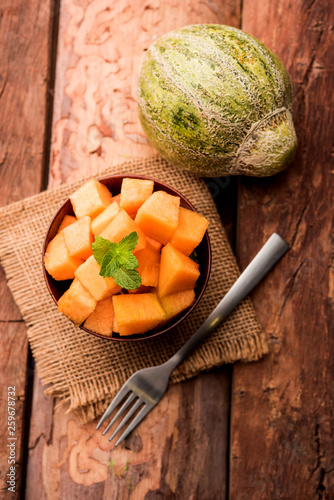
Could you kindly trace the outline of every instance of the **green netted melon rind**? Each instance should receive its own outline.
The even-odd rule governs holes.
[[[279,171],[293,158],[297,143],[292,118],[293,94],[290,78],[280,59],[256,38],[238,29],[220,25],[192,25],[171,32],[163,36],[150,46],[142,61],[139,80],[139,115],[144,130],[149,140],[167,160],[183,168],[202,175],[226,175],[242,173],[259,176],[270,175]]]

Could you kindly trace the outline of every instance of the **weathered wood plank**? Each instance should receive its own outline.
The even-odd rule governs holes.
[[[127,441],[116,449],[101,432],[95,432],[96,421],[81,427],[72,415],[61,411],[52,415],[52,406],[42,393],[42,388],[35,387],[32,419],[30,448],[26,489],[26,498],[60,500],[70,498],[107,498],[111,500],[129,499],[178,498],[225,498],[227,439],[229,385],[225,382],[228,376],[228,368],[202,375],[196,379],[170,387],[168,393]]]
[[[137,1],[120,0],[109,5],[96,1],[78,4],[70,0],[62,3],[61,11],[54,110],[50,185],[54,186],[66,181],[68,182],[130,157],[146,156],[155,152],[147,141],[139,122],[137,107],[137,85],[140,63],[143,53],[154,40],[166,32],[188,24],[207,22],[230,24],[235,26],[239,24],[240,0],[225,2],[221,0],[206,2],[187,0],[183,2],[149,0]]]
[[[245,266],[264,240],[275,230],[282,234],[291,245],[291,250],[266,281],[253,294],[254,304],[271,343],[270,355],[257,364],[236,366],[233,371],[230,474],[230,498],[262,500],[284,498],[299,499],[334,498],[333,399],[334,339],[330,332],[333,292],[331,269],[332,204],[331,200],[333,165],[333,86],[334,82],[333,61],[333,4],[325,1],[309,2],[280,0],[274,3],[245,0],[243,14],[243,28],[263,41],[281,57],[292,77],[295,94],[295,118],[299,147],[295,162],[283,173],[267,180],[242,179],[240,183],[238,251],[241,267]]]
[[[48,461],[44,461],[44,467],[41,459],[44,447],[48,446],[52,443],[53,435],[53,420],[54,400],[49,396],[45,396],[41,382],[37,374],[35,374],[33,387],[32,410],[30,424],[26,477],[26,498],[43,500],[47,498],[53,498],[53,490],[55,489],[53,480],[56,470],[54,471]],[[49,479],[47,489],[45,489],[44,474],[48,470],[47,474]]]
[[[26,372],[28,351],[28,347],[26,339],[26,329],[24,323],[15,321],[11,322],[0,323],[1,329],[1,347],[0,370],[2,380],[0,392],[1,411],[0,430],[0,443],[1,447],[0,458],[0,480],[1,490],[7,490],[8,499],[12,494],[14,498],[19,498],[22,475],[22,454],[24,423],[25,404],[26,386]],[[12,409],[16,410],[12,416],[15,420],[8,421]],[[8,487],[14,487],[15,494],[8,491]],[[15,397],[15,404],[14,406],[11,397]],[[12,479],[15,484],[6,483]],[[6,474],[14,474],[10,477]],[[10,469],[11,465],[15,469]],[[11,459],[15,460],[14,464]]]
[[[112,451],[107,440],[94,430],[95,423],[81,427],[71,415],[54,412],[52,420],[49,413],[44,436],[46,401],[41,406],[39,396],[33,402],[33,426],[40,431],[31,434],[26,499],[99,498],[128,499],[171,498],[226,498],[226,467],[229,388],[229,369],[222,369],[171,388],[165,398],[125,444]],[[186,24],[202,22],[214,22],[238,25],[240,9],[239,2],[161,2],[120,1],[107,6],[96,1],[80,4],[67,0],[61,3],[50,169],[50,187],[94,172],[103,167],[123,160],[127,157],[149,155],[153,150],[147,144],[139,124],[136,105],[136,91],[139,62],[144,50],[157,37],[170,30]]]
[[[40,190],[43,170],[43,152],[46,106],[46,97],[48,66],[48,47],[50,12],[50,1],[44,2],[42,6],[38,1],[33,0],[27,3],[20,0],[1,2],[0,19],[0,42],[1,62],[0,87],[0,206],[36,193]],[[1,360],[0,364],[1,384],[0,406],[1,410],[0,450],[0,490],[7,490],[8,456],[7,401],[8,397],[7,390],[9,386],[16,386],[16,426],[15,435],[16,439],[16,498],[20,498],[20,489],[22,466],[22,440],[25,418],[25,400],[27,384],[27,369],[28,349],[25,326],[22,322],[20,314],[7,287],[2,268],[0,278],[0,298],[1,308],[0,319],[1,333],[0,342]]]

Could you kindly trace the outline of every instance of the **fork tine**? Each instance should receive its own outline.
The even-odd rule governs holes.
[[[116,442],[115,445],[116,446],[122,442],[135,428],[144,418],[149,412],[153,407],[146,404],[139,412],[138,414],[123,433]]]
[[[101,426],[114,410],[118,405],[130,391],[130,390],[127,385],[125,383],[118,393],[114,398],[101,418],[99,422],[96,427],[97,431]]]
[[[140,399],[138,399],[135,404],[134,404],[120,423],[113,433],[109,439],[110,442],[113,438],[121,429],[125,424],[134,414],[143,403],[144,402]]]
[[[124,403],[115,415],[102,434],[105,435],[109,430],[114,423],[125,410],[134,400],[136,397],[137,396],[133,393],[131,393],[128,397]]]

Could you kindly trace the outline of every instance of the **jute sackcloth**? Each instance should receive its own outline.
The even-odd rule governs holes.
[[[198,305],[183,323],[168,334],[147,341],[129,342],[117,342],[100,339],[77,328],[59,312],[46,287],[43,276],[41,252],[46,231],[54,214],[69,195],[87,179],[46,191],[0,209],[0,257],[10,288],[28,327],[28,337],[42,383],[47,386],[46,393],[59,398],[61,404],[66,404],[70,410],[76,411],[78,418],[84,423],[100,415],[118,390],[131,374],[141,368],[162,363],[175,353],[203,322],[235,281],[239,273],[237,265],[228,242],[213,200],[203,180],[177,169],[158,156],[133,160],[105,170],[95,175],[129,174],[146,175],[170,184],[182,193],[210,222],[209,233],[212,249],[212,267],[208,286]],[[245,299],[194,353],[172,373],[171,381],[175,383],[192,377],[204,370],[227,363],[257,360],[268,351],[266,340],[249,299]]]

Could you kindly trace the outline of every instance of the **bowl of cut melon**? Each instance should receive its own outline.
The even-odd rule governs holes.
[[[99,179],[92,178],[79,187],[62,205],[52,220],[46,235],[43,251],[43,270],[47,287],[60,312],[77,326],[89,333],[104,339],[119,341],[134,341],[148,339],[168,332],[183,320],[197,305],[203,294],[209,279],[211,264],[211,249],[207,229],[209,222],[183,195],[167,184],[151,178],[133,175],[116,175]]]

